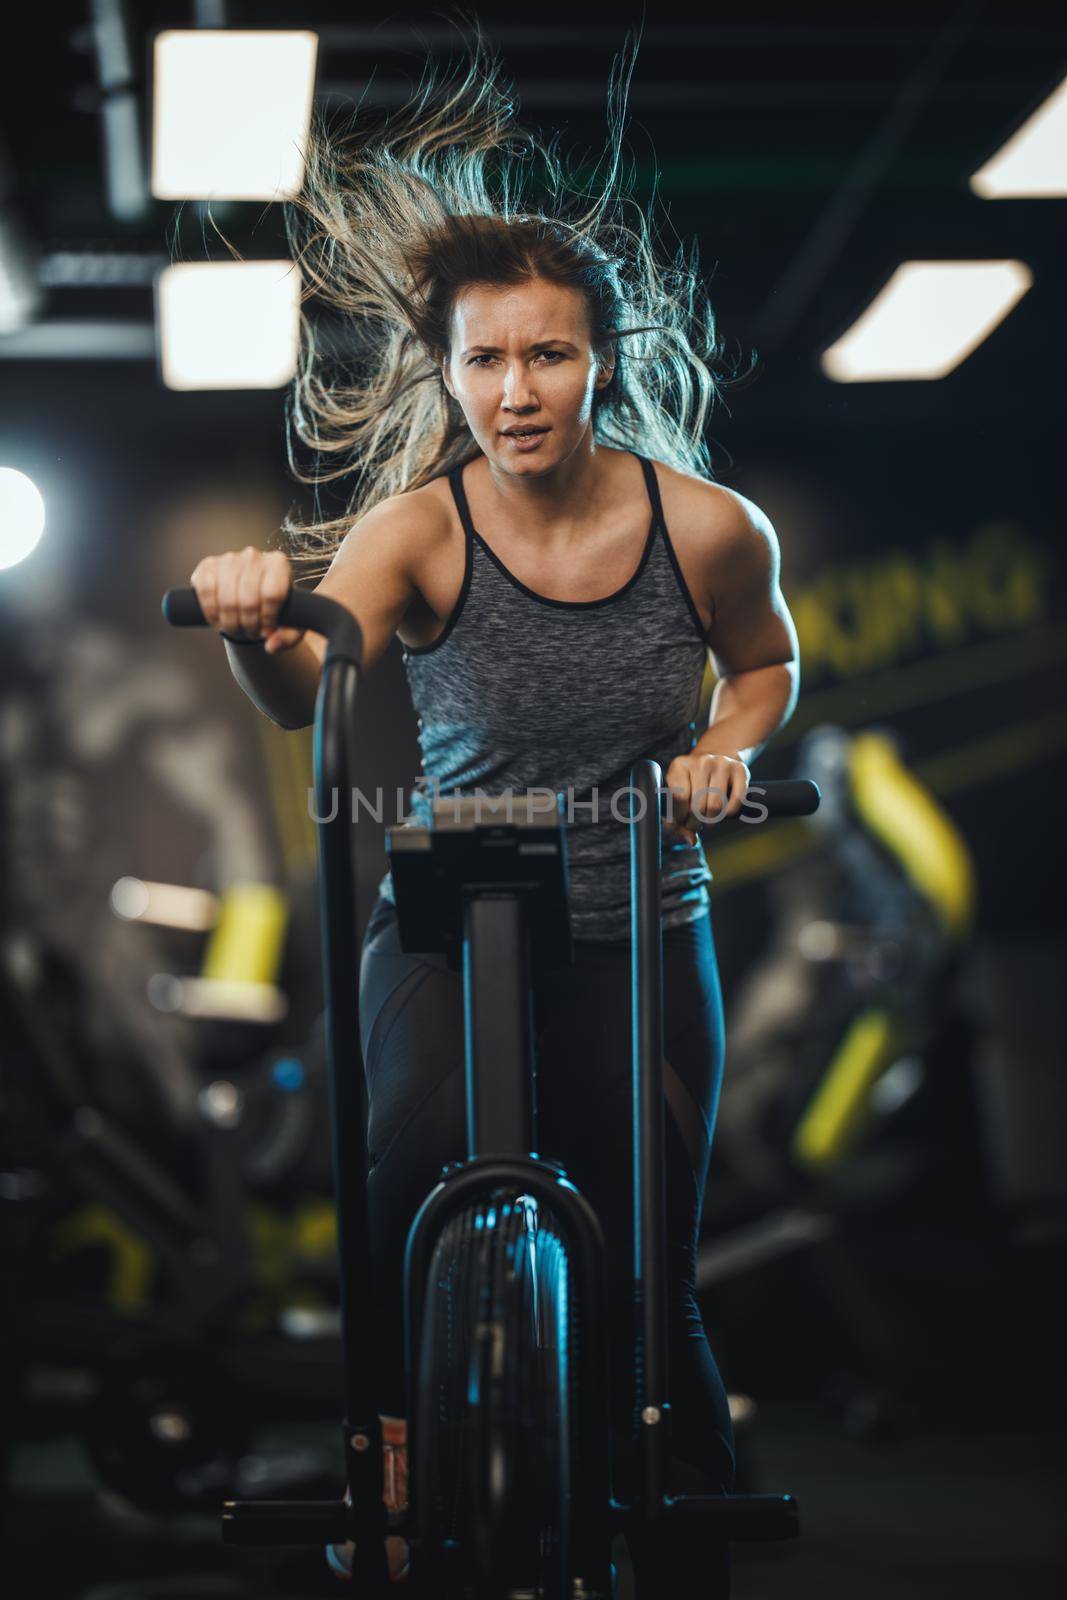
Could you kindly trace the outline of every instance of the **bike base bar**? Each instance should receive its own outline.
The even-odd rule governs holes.
[[[224,1501],[222,1520],[224,1542],[241,1546],[312,1545],[344,1542],[351,1534],[351,1509],[344,1500],[328,1501]],[[771,1541],[797,1537],[799,1525],[797,1502],[791,1494],[714,1495],[665,1497],[657,1524],[668,1527],[675,1521],[704,1524],[710,1534],[734,1542]],[[620,1532],[639,1515],[635,1509],[613,1502],[612,1519]]]

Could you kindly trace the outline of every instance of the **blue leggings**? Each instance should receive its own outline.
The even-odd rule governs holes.
[[[406,1416],[402,1273],[405,1241],[416,1211],[448,1162],[467,1157],[462,975],[448,969],[444,954],[401,952],[394,905],[379,895],[363,938],[360,983],[361,1033],[368,1092],[370,1173],[368,1187],[380,1402],[384,1415]],[[628,1436],[633,1406],[631,1008],[629,943],[574,941],[574,965],[540,973],[534,995],[539,1153],[559,1161],[598,1214],[606,1244],[612,1425],[619,1439]],[[693,922],[663,931],[666,1134],[666,1200],[669,1302],[669,1394],[671,1400],[675,1490],[727,1491],[734,1480],[733,1440],[726,1393],[708,1342],[695,1295],[695,1252],[723,1064],[723,1011],[710,911]]]

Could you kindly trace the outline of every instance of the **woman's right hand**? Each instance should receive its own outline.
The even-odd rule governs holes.
[[[302,639],[306,630],[276,626],[278,614],[292,587],[292,573],[288,558],[280,551],[261,551],[248,544],[243,550],[202,558],[190,578],[206,620],[221,632],[265,638],[265,651],[270,654],[295,647]]]

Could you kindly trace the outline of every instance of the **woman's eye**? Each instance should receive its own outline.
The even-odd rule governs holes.
[[[484,361],[493,359],[489,353],[483,353],[471,358],[470,364],[479,364]],[[556,361],[560,361],[564,358],[562,352],[556,351],[541,351],[540,355],[556,357]],[[556,364],[555,361],[551,364]]]

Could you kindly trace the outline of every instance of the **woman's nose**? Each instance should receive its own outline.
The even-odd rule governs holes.
[[[532,397],[532,390],[528,375],[522,367],[509,369],[505,375],[504,384],[504,395],[509,404],[527,404]]]

